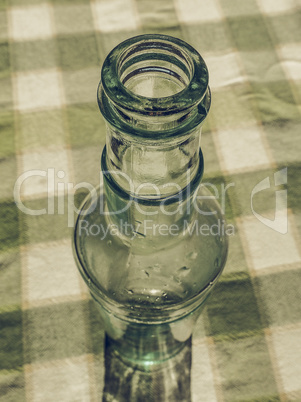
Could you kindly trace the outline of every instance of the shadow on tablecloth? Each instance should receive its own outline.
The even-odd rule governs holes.
[[[191,400],[190,382],[191,368],[191,339],[177,355],[163,363],[151,368],[147,371],[142,371],[137,367],[128,365],[116,354],[108,336],[105,337],[105,382],[103,394],[103,402],[115,401],[122,402],[136,402],[140,401],[157,402],[175,401],[190,402]]]

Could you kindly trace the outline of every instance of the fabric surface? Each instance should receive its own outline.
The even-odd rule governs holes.
[[[213,183],[219,190],[228,185],[223,202],[228,223],[234,225],[235,233],[230,238],[230,250],[228,262],[220,281],[195,329],[192,344],[191,401],[301,401],[301,305],[300,301],[301,237],[300,205],[301,53],[301,21],[299,0],[113,0],[77,1],[1,0],[0,5],[0,170],[1,177],[0,272],[0,401],[101,401],[105,380],[103,327],[73,261],[71,242],[73,213],[70,209],[75,185],[82,182],[98,184],[100,155],[105,139],[104,124],[96,103],[96,90],[100,77],[100,68],[107,53],[122,40],[141,33],[163,33],[184,39],[199,51],[208,65],[213,99],[211,110],[203,128],[201,143],[205,159],[204,182]],[[82,189],[77,189],[75,199],[77,207],[83,197]],[[24,206],[23,211],[15,204],[13,189]],[[29,215],[28,210],[39,211],[39,215]],[[34,170],[35,176],[24,173]]]

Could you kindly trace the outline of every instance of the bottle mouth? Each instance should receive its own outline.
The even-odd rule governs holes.
[[[122,42],[109,53],[103,65],[101,79],[102,86],[109,99],[117,106],[124,110],[142,114],[154,113],[158,115],[173,113],[191,108],[201,102],[207,91],[208,85],[208,72],[205,62],[196,50],[182,40],[164,35],[152,34],[137,36]]]
[[[154,38],[136,42],[125,51],[117,61],[117,68],[119,79],[125,88],[129,91],[131,96],[136,95],[142,98],[152,98],[154,104],[158,103],[158,99],[174,97],[175,99],[177,94],[185,90],[189,85],[193,77],[194,66],[186,51],[175,44],[162,39],[160,40]]]
[[[120,130],[143,137],[151,137],[160,131],[160,138],[179,134],[183,125],[183,133],[195,128],[206,116],[209,110],[211,98],[208,83],[208,71],[204,61],[197,51],[184,41],[170,36],[155,34],[137,36],[122,42],[109,53],[103,65],[101,76],[101,81],[98,88],[98,103],[101,111],[107,121]]]

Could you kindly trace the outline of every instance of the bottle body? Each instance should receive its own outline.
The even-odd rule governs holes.
[[[107,122],[107,140],[102,156],[103,183],[95,193],[89,195],[83,204],[76,224],[74,236],[74,254],[79,269],[101,313],[106,331],[117,351],[127,360],[147,365],[167,359],[181,350],[189,340],[194,324],[204,305],[225,264],[227,255],[227,239],[224,229],[224,220],[219,206],[205,187],[201,185],[204,163],[199,144],[201,124],[209,109],[210,99],[207,68],[201,57],[188,45],[176,39],[160,35],[145,35],[124,42],[111,52],[104,63],[98,95],[99,106]]]
[[[101,186],[93,203],[90,196],[86,201],[85,210],[79,218],[76,227],[75,252],[79,269],[90,290],[102,317],[106,331],[119,353],[129,360],[147,364],[164,360],[174,355],[182,349],[191,336],[195,322],[199,316],[209,295],[224,267],[227,255],[227,240],[224,230],[224,220],[217,203],[212,199],[209,190],[200,185],[192,196],[190,219],[182,221],[180,227],[175,223],[158,223],[149,216],[141,224],[133,226],[127,221],[112,223],[109,216],[103,213],[108,210],[105,190]],[[147,238],[150,233],[156,240],[149,243]],[[144,233],[145,237],[139,238],[137,232]]]

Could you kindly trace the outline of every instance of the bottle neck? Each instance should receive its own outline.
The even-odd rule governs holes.
[[[208,73],[206,65],[200,55],[186,43],[177,39],[162,35],[143,35],[128,40],[120,44],[107,56],[102,69],[102,77],[98,90],[98,104],[107,124],[106,148],[103,153],[102,162],[107,203],[106,207],[110,221],[117,224],[121,221],[134,225],[147,220],[150,215],[154,223],[171,224],[176,221],[180,227],[190,212],[190,202],[202,176],[203,166],[199,144],[201,124],[209,111],[211,98],[208,83]],[[145,233],[141,233],[142,238],[148,237]]]
[[[173,196],[180,192],[193,180],[197,173],[199,165],[199,149],[200,127],[198,127],[188,134],[184,135],[179,138],[175,138],[164,140],[138,141],[126,135],[108,124],[107,130],[106,147],[106,162],[107,168],[115,182],[122,190],[127,192],[133,197],[149,199],[156,199]]]
[[[130,243],[132,248],[136,248],[139,252],[152,251],[178,241],[189,232],[190,225],[193,223],[196,213],[194,206],[195,196],[202,177],[204,164],[201,149],[197,147],[198,151],[197,164],[195,164],[193,178],[186,174],[186,183],[181,186],[175,182],[165,187],[172,188],[173,192],[167,193],[163,183],[162,187],[165,193],[147,194],[141,190],[139,194],[125,190],[114,177],[116,170],[110,171],[107,165],[108,158],[105,146],[102,156],[102,169],[104,176],[105,213],[109,224],[116,230],[116,234],[126,243]],[[152,190],[154,185],[146,185],[140,187]],[[177,234],[172,236],[167,236],[166,233],[171,233],[171,230]],[[180,191],[173,191],[177,185]],[[123,176],[117,173],[118,178]],[[164,236],[164,241],[162,244],[162,236]],[[161,181],[166,183],[162,177]],[[159,192],[159,186],[157,185],[157,189]]]

